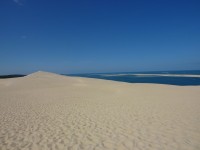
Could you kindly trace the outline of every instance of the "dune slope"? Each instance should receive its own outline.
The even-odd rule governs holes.
[[[84,149],[88,150],[117,149],[121,150],[125,149],[136,150],[200,150],[200,86],[177,86],[153,84],[132,84],[112,81],[75,77],[68,77],[46,72],[37,72],[25,77],[9,79],[0,79],[0,149],[4,149],[15,150],[20,149],[47,150],[51,149],[68,150],[66,149],[79,150]]]

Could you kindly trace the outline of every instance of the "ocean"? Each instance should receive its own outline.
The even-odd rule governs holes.
[[[148,83],[165,84],[183,86],[189,86],[200,85],[200,70],[192,70],[188,71],[159,71],[139,72],[127,72],[107,73],[98,73],[78,74],[68,74],[68,76],[73,76],[84,77],[101,79],[118,81],[132,83]],[[181,76],[184,75],[186,76]],[[199,74],[199,78],[198,76]]]

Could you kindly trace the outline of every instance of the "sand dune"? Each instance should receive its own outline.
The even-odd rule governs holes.
[[[76,77],[68,77],[45,72],[37,72],[25,77],[9,79],[0,79],[0,150],[23,150],[21,149],[43,150],[57,149],[62,150],[100,150],[104,149],[113,150],[111,149],[128,150],[200,150],[200,86],[179,86],[152,84],[132,84],[105,80]]]

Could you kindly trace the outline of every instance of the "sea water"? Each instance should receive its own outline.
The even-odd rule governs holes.
[[[92,78],[96,78],[101,79],[118,81],[132,83],[150,83],[163,84],[176,85],[183,86],[196,85],[200,85],[200,77],[190,77],[172,76],[168,76],[150,75],[146,76],[136,75],[137,74],[160,74],[167,75],[165,74],[182,75],[200,75],[200,70],[193,70],[191,71],[160,71],[142,72],[131,72],[109,73],[101,73],[77,74],[69,75],[71,76],[75,76]]]

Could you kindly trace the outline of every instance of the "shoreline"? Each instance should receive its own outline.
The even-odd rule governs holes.
[[[200,78],[200,75],[195,75],[181,74],[109,74],[111,75],[108,74],[106,75],[100,75],[103,76],[124,76],[128,75],[139,76],[143,77],[142,76],[146,77],[147,75],[147,77],[150,76],[159,76],[174,77],[196,77]]]

